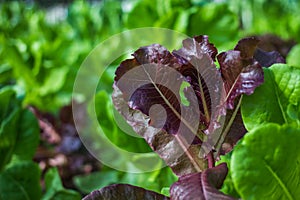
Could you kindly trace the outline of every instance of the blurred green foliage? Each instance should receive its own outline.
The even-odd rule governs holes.
[[[22,147],[30,149],[24,156],[18,148],[14,148],[16,141],[16,135],[7,135],[28,126],[28,123],[33,124],[30,114],[22,110],[22,106],[34,105],[40,110],[58,113],[59,108],[71,102],[73,85],[79,67],[91,50],[100,42],[119,32],[130,29],[142,27],[160,27],[167,28],[181,32],[191,36],[205,34],[209,35],[211,41],[220,49],[229,49],[242,37],[249,35],[271,33],[286,39],[291,38],[298,42],[300,41],[300,2],[296,0],[250,0],[246,1],[232,0],[137,0],[133,1],[125,0],[104,0],[99,2],[75,1],[66,7],[41,9],[38,5],[15,1],[0,3],[0,89],[6,86],[16,87],[14,93],[7,89],[0,91],[0,101],[1,107],[0,120],[1,124],[0,137],[5,137],[5,145],[0,139],[0,152],[5,148],[6,154],[1,153],[0,167],[3,171],[5,165],[16,156],[27,159],[33,156],[32,148],[36,147],[36,135],[27,141],[27,135],[36,134],[35,126],[26,129]],[[97,116],[110,140],[126,150],[145,152],[150,151],[149,147],[141,140],[124,134],[116,125],[113,118],[113,109],[109,96],[112,90],[114,71],[118,64],[117,60],[111,68],[107,69],[100,81],[99,93],[96,94]],[[108,172],[90,175],[109,177],[111,183],[118,182],[130,183],[160,192],[163,187],[169,187],[174,180],[172,172],[168,169],[138,176],[126,174],[116,175],[117,172]],[[74,182],[85,193],[103,185],[91,177],[77,177]],[[56,185],[59,190],[63,190],[57,180],[57,171],[48,172],[46,186]],[[287,61],[299,67],[295,59],[299,51],[297,46]],[[23,96],[22,100],[18,100],[12,95]],[[0,185],[2,180],[6,175],[0,175]],[[51,190],[47,195],[52,196]],[[91,185],[85,185],[86,181]]]
[[[23,96],[17,96],[17,88],[11,86],[8,86],[0,88],[0,156],[0,192],[1,194],[0,199],[8,199],[21,200],[25,199],[38,200],[42,197],[42,189],[40,184],[41,174],[41,170],[38,165],[32,161],[35,152],[39,143],[40,131],[37,120],[32,112],[27,109],[23,109],[21,105],[23,100]],[[47,182],[54,182],[53,177],[46,176],[46,193],[43,197],[45,199],[53,199],[61,193],[66,193],[62,199],[70,198],[73,199],[80,199],[79,193],[74,191],[64,189],[60,182],[60,178],[57,172],[56,174],[55,183],[51,184]],[[52,167],[47,174],[54,173],[56,169]]]
[[[20,85],[27,94],[23,105],[33,105],[42,110],[56,112],[58,108],[70,102],[73,84],[78,68],[90,51],[100,42],[114,34],[124,30],[141,27],[162,27],[172,29],[186,34],[190,36],[204,34],[209,35],[211,41],[221,49],[232,46],[239,38],[252,34],[272,33],[285,38],[291,38],[300,41],[300,13],[296,11],[300,6],[299,1],[295,0],[284,1],[280,0],[251,0],[247,1],[231,0],[224,1],[194,0],[187,1],[179,0],[149,0],[121,1],[106,0],[99,2],[89,3],[85,1],[76,1],[64,8],[53,10],[55,8],[41,9],[36,5],[15,1],[0,4],[0,76],[1,84],[14,83]],[[103,84],[111,85],[112,78]],[[112,72],[108,75],[113,77]]]

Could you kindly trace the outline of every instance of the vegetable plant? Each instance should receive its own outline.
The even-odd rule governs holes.
[[[0,119],[0,151],[1,155],[0,164],[0,199],[29,199],[36,200],[41,199],[45,200],[54,199],[80,199],[80,194],[75,191],[65,189],[62,185],[58,172],[56,168],[50,168],[46,173],[44,178],[45,182],[45,190],[42,196],[42,188],[40,183],[41,175],[41,170],[38,165],[32,160],[39,142],[40,136],[40,129],[35,115],[28,109],[23,108],[21,105],[24,97],[17,92],[18,91],[17,86],[8,86],[0,87],[0,108],[1,112]]]
[[[170,196],[169,185],[174,184],[171,190],[171,197],[175,198],[174,188],[178,188],[188,180],[209,180],[225,194],[238,198],[249,199],[268,197],[283,199],[295,199],[298,195],[297,191],[298,155],[295,146],[299,129],[299,44],[293,47],[286,59],[286,64],[272,64],[284,61],[276,52],[265,53],[254,47],[254,54],[241,58],[243,73],[227,70],[229,63],[223,62],[231,56],[238,57],[236,52],[227,52],[216,57],[217,53],[207,40],[209,52],[204,51],[206,38],[196,37],[196,43],[203,50],[194,52],[189,48],[188,41],[181,51],[169,53],[159,46],[146,47],[135,53],[135,60],[127,63],[134,68],[133,62],[144,64],[148,50],[162,49],[167,55],[162,60],[164,64],[183,74],[178,80],[173,97],[178,99],[170,104],[180,111],[199,110],[199,120],[185,120],[200,128],[196,131],[183,127],[182,133],[191,143],[189,157],[177,144],[164,151],[165,143],[157,144],[155,139],[176,141],[181,119],[171,114],[167,121],[161,116],[150,115],[155,113],[143,105],[132,104],[129,112],[143,116],[139,121],[147,125],[147,130],[153,127],[162,131],[157,138],[151,137],[145,138],[150,145],[139,139],[128,136],[114,123],[111,97],[114,65],[120,64],[115,61],[100,79],[101,87],[97,88],[96,102],[98,120],[101,124],[107,136],[113,143],[126,150],[132,151],[149,152],[150,146],[165,159],[170,155],[176,158],[176,148],[181,153],[178,161],[166,160],[171,167],[152,172],[141,174],[124,173],[104,167],[99,171],[78,175],[68,179],[83,194],[112,183],[127,183]],[[58,15],[51,19],[49,10],[31,2],[5,1],[0,3],[0,155],[0,199],[45,199],[62,198],[79,199],[81,195],[71,190],[65,190],[62,185],[71,188],[65,181],[63,171],[52,168],[41,170],[35,157],[37,146],[44,146],[42,135],[39,142],[39,127],[35,117],[28,108],[33,106],[36,111],[51,112],[51,116],[58,117],[61,108],[71,102],[74,80],[81,63],[93,47],[113,34],[130,29],[148,26],[168,28],[188,35],[209,34],[211,40],[221,51],[231,48],[238,39],[247,35],[274,34],[284,39],[292,39],[287,46],[268,35],[259,36],[263,44],[268,37],[283,56],[287,55],[291,46],[300,41],[299,33],[300,23],[299,0],[284,1],[252,0],[246,1],[160,0],[110,1],[99,2],[75,1],[66,7],[62,16]],[[134,194],[167,198],[130,185],[117,185],[101,190],[106,192],[127,191]],[[236,77],[243,77],[247,71],[244,64],[248,62],[251,70],[259,72],[255,83],[248,89],[239,87]],[[216,84],[208,84],[211,79],[203,77],[204,98],[201,96],[197,72],[203,75],[207,66],[209,76],[215,73]],[[128,104],[128,97],[121,95],[114,98],[116,108],[124,113],[125,109],[117,105],[118,101]],[[147,93],[138,93],[144,89],[151,89],[151,84],[143,87],[132,96],[138,99]],[[254,94],[241,96],[236,92],[227,90],[234,84],[242,94]],[[262,66],[264,83],[262,83],[261,68],[251,61],[251,56]],[[116,80],[115,95],[122,91],[120,82]],[[224,163],[215,170],[213,166],[223,162],[227,163],[228,173],[224,171]],[[129,119],[124,116],[137,131],[135,118]],[[150,103],[153,109],[164,101],[159,100]],[[244,40],[234,51],[252,52],[241,48]],[[147,64],[158,64],[154,56]],[[224,128],[215,130],[213,125],[222,124]],[[180,180],[176,183],[176,178],[171,169],[176,172]],[[201,176],[191,176],[198,171],[200,167]],[[203,191],[208,191],[208,185],[203,183]],[[109,46],[106,54],[114,53]],[[252,82],[248,80],[242,84],[243,87]],[[205,88],[210,88],[211,92],[205,94]],[[221,95],[229,93],[227,100]],[[263,183],[260,177],[268,177]],[[173,63],[164,62],[170,58]],[[272,197],[268,191],[275,191]],[[243,139],[232,149],[240,138]],[[215,173],[221,177],[214,179]],[[206,63],[204,67],[197,63]],[[220,90],[214,94],[214,88]],[[295,177],[287,180],[283,177]],[[200,55],[208,53],[209,57]],[[161,110],[169,110],[164,106]],[[188,195],[195,192],[189,190]],[[197,184],[192,184],[199,190]],[[121,65],[118,73],[122,72]],[[237,66],[239,62],[231,64]],[[74,165],[81,165],[74,161]],[[139,133],[143,134],[142,128]]]
[[[300,69],[288,65],[278,52],[266,52],[258,48],[259,40],[255,37],[242,38],[233,49],[219,54],[217,48],[208,40],[208,36],[202,35],[183,40],[183,48],[170,52],[164,47],[158,44],[141,47],[132,54],[134,58],[125,60],[117,68],[114,81],[112,98],[115,107],[132,127],[166,163],[179,178],[170,188],[169,195],[164,195],[138,187],[126,184],[116,184],[94,191],[84,199],[209,199],[260,199],[264,198],[277,199],[297,199],[300,195],[300,168],[299,164],[300,152],[297,148],[300,137],[299,110],[300,94]]]

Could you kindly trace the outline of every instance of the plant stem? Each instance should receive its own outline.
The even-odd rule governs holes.
[[[229,131],[239,110],[241,105],[242,99],[243,96],[241,96],[236,107],[235,108],[233,113],[228,123],[225,128],[224,130],[223,128],[224,132],[223,130],[215,146],[218,152],[219,151],[220,151],[221,146]]]
[[[208,168],[212,168],[215,167],[215,161],[214,156],[212,151],[210,151],[207,155],[208,164]]]
[[[188,149],[190,145],[186,143],[185,139],[181,137],[179,137],[181,136],[177,134],[175,135],[174,135],[179,144],[183,150],[184,152],[187,156],[196,170],[197,172],[201,172],[202,171],[201,167],[197,161],[196,161],[191,153]]]

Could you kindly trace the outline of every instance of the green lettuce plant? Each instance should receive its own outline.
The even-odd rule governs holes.
[[[38,165],[32,160],[39,142],[40,134],[40,129],[35,115],[28,109],[22,108],[22,102],[24,98],[17,93],[15,86],[5,86],[0,88],[0,153],[0,199],[11,199],[22,200],[26,199],[34,200],[45,199],[43,200],[58,199],[80,199],[80,194],[71,190],[67,190],[62,186],[59,175],[56,169],[54,168],[48,170],[45,176],[45,180],[46,190],[44,195],[42,192],[42,188],[40,183],[41,177],[41,170]]]

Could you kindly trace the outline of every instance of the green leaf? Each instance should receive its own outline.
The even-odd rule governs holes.
[[[28,110],[25,110],[21,112],[19,122],[17,126],[18,128],[16,142],[14,150],[14,155],[16,159],[31,160],[34,155],[37,147],[39,143],[40,129],[36,118],[32,112]]]
[[[45,176],[45,177],[46,192],[42,199],[45,200],[72,200],[81,199],[81,197],[79,193],[75,191],[65,189],[62,184],[60,178],[57,168],[52,168],[48,170]]]
[[[295,46],[294,46],[289,53],[286,59],[287,64],[290,66],[291,66],[295,67],[300,68],[300,61],[299,57],[300,53],[300,46],[299,44]]]
[[[230,163],[233,151],[231,151],[224,156],[220,156],[220,159],[217,163],[216,161],[216,165],[219,165],[221,163],[226,163],[228,167],[228,173],[224,181],[221,189],[220,190],[220,191],[233,197],[240,198],[240,197],[234,186],[234,184],[232,178],[230,167],[231,167]]]
[[[28,87],[28,89],[32,87],[37,86],[36,80],[34,75],[27,63],[25,58],[23,58],[21,54],[18,50],[16,46],[9,44],[11,45],[7,45],[6,52],[7,62],[12,66],[13,66],[14,75],[18,80],[18,81],[22,83],[26,83],[26,90]]]
[[[8,83],[13,81],[12,74],[12,70],[11,66],[6,63],[2,64],[0,64],[0,87],[1,89],[1,85],[4,84],[4,85]],[[0,54],[0,60],[1,58],[1,52]],[[0,41],[1,43],[1,39]]]
[[[0,171],[4,168],[7,163],[9,163],[12,157],[17,136],[17,128],[18,120],[20,112],[19,108],[14,108],[16,109],[12,110],[9,116],[1,122],[0,131],[0,156],[1,154],[0,163]]]
[[[84,193],[88,194],[89,193],[93,191],[111,184],[119,182],[118,181],[118,172],[116,171],[107,171],[105,172],[94,172],[90,174],[86,175],[79,175],[74,177],[74,183],[77,188]]]
[[[299,118],[295,119],[296,114],[294,113],[299,111],[299,109],[293,110],[289,109],[289,106],[298,107],[300,104],[300,69],[290,67],[284,64],[276,64],[271,67],[264,69],[265,77],[265,82],[259,87],[255,90],[254,94],[248,96],[244,96],[241,109],[242,109],[242,115],[246,129],[250,130],[261,124],[267,123],[271,122],[279,124],[299,122]],[[291,117],[291,111],[294,112]],[[298,112],[298,116],[300,115]]]
[[[170,197],[170,187],[164,187],[162,188],[160,193],[168,197]]]
[[[119,182],[124,184],[128,184],[136,186],[145,188],[145,189],[154,191],[160,193],[163,187],[170,187],[173,183],[177,181],[178,179],[176,176],[169,167],[165,167],[165,168],[151,172],[148,172],[141,174],[126,173]]]
[[[237,42],[233,40],[235,40],[237,36],[239,21],[237,16],[229,10],[228,4],[224,3],[209,3],[205,5],[200,7],[195,7],[195,12],[190,16],[187,29],[187,35],[209,35],[210,39],[215,45],[223,47],[225,43],[232,41]]]
[[[281,126],[276,124],[268,124],[255,129],[248,133],[238,145],[234,149],[231,162],[231,170],[233,182],[236,189],[243,199],[265,199],[280,200],[282,199],[295,200],[300,197],[300,178],[300,152],[299,148],[300,134],[300,129],[289,125],[285,125]]]
[[[21,110],[21,101],[17,98],[16,98],[14,90],[10,87],[5,87],[0,90],[0,103],[2,116],[0,118],[0,151],[1,155],[0,164],[0,169],[5,167],[5,165],[9,163],[13,156],[13,160],[31,160],[35,153],[36,148],[39,142],[39,127],[37,121],[35,117],[31,111],[27,110]]]
[[[20,200],[38,200],[41,198],[40,175],[40,170],[37,164],[36,164],[31,161],[26,161],[24,162],[20,162],[13,165],[5,170],[4,172],[0,173],[0,199],[3,200],[7,199]]]
[[[63,85],[65,81],[66,77],[67,74],[69,69],[65,67],[60,67],[62,68],[56,68],[48,71],[48,73],[49,73],[45,79],[44,84],[39,88],[40,92],[40,95],[43,96],[51,93],[58,92]]]
[[[15,98],[15,93],[11,87],[6,86],[6,87],[0,89],[0,122],[1,122],[10,114],[11,110],[10,110],[12,106],[11,104],[13,104],[12,101],[13,103],[12,99]],[[13,107],[15,107],[14,105]]]
[[[153,26],[156,21],[159,17],[158,11],[157,9],[158,3],[156,0],[154,1],[147,0],[145,1],[138,1],[138,2],[133,8],[128,15],[127,19],[126,24],[127,27],[133,29],[131,28],[149,27]]]
[[[289,104],[287,108],[287,113],[290,118],[294,120],[298,120],[299,122],[300,116],[300,104],[296,105]]]
[[[272,33],[280,36],[284,38],[290,38],[299,39],[299,32],[300,28],[299,17],[299,12],[295,11],[299,8],[299,1],[295,0],[286,1],[278,0],[272,1],[271,5],[269,0],[255,0],[243,1],[235,0],[231,0],[227,2],[239,17],[240,22],[240,26],[244,33],[245,34],[257,34]]]

